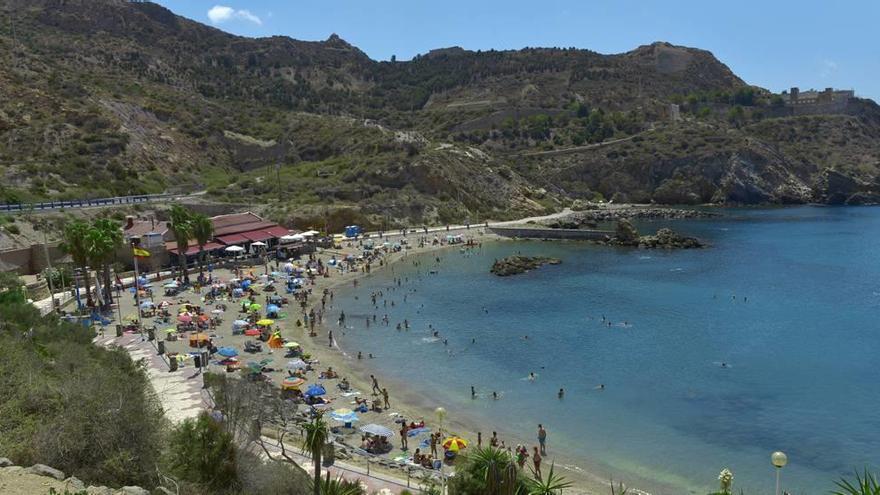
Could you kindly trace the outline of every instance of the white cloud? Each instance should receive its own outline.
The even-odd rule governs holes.
[[[830,76],[836,72],[838,68],[838,64],[834,61],[829,59],[826,59],[822,61],[820,74],[822,78],[826,78]]]
[[[235,19],[244,20],[258,25],[262,25],[262,20],[256,15],[247,10],[242,9],[238,10],[231,7],[219,5],[216,5],[207,12],[207,16],[213,24],[220,24]]]

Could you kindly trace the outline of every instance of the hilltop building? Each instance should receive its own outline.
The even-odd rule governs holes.
[[[798,87],[793,87],[788,91],[783,91],[780,95],[785,103],[786,107],[790,108],[793,115],[808,114],[839,113],[846,111],[848,105],[855,97],[854,90],[836,90],[833,88],[826,88],[821,91],[816,90],[800,91]]]

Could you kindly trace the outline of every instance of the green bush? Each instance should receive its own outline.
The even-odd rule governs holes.
[[[226,490],[237,489],[240,485],[237,474],[236,451],[232,436],[223,430],[222,426],[207,414],[203,412],[195,419],[188,419],[176,427],[171,434],[167,462],[170,472],[183,480],[203,485],[214,490]]]
[[[43,463],[76,475],[84,481],[107,485],[133,485],[150,486],[162,446],[163,417],[142,365],[134,363],[123,349],[105,349],[92,344],[93,332],[89,329],[50,317],[42,318],[34,307],[15,298],[1,297],[0,302],[0,346],[3,350],[3,358],[0,362],[0,434],[0,451],[20,465]],[[6,279],[0,288],[2,294],[13,294],[16,290]]]

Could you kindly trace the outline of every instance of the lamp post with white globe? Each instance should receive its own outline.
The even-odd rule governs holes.
[[[776,451],[771,454],[771,461],[772,465],[776,468],[776,489],[775,494],[779,495],[780,491],[780,473],[781,469],[787,464],[787,458],[786,454],[780,451]]]

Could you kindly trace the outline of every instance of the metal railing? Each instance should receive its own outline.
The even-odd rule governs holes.
[[[122,205],[153,202],[171,199],[180,196],[175,194],[150,194],[144,195],[125,196],[104,198],[64,200],[40,202],[22,203],[0,203],[0,211],[13,212],[40,211],[67,208],[83,208],[116,205]]]

